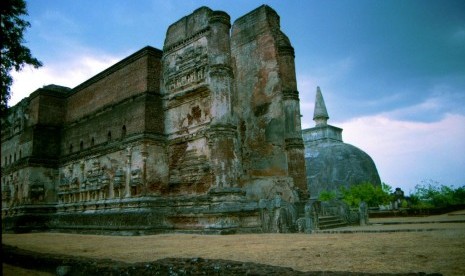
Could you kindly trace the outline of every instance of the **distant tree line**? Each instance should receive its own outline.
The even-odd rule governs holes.
[[[420,209],[431,208],[438,208],[451,206],[458,205],[465,205],[465,185],[457,188],[441,185],[437,181],[429,180],[415,186],[415,190],[410,196],[410,202],[412,207]]]
[[[437,208],[441,208],[460,205],[465,205],[465,185],[457,188],[449,186],[442,185],[437,182],[429,180],[415,186],[414,191],[407,197],[402,198],[398,207],[420,209]],[[351,186],[350,188],[342,187],[336,191],[324,191],[320,193],[319,200],[324,201],[328,201],[334,199],[340,199],[347,203],[350,207],[358,207],[362,201],[367,203],[368,207],[377,207],[381,205],[389,205],[399,198],[393,191],[392,187],[385,183],[382,183],[381,186],[376,186],[370,183],[362,183],[360,184]]]

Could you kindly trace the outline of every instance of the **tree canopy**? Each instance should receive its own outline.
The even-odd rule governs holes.
[[[20,71],[27,64],[32,65],[35,69],[43,65],[39,60],[32,56],[30,49],[25,46],[23,34],[26,29],[32,25],[22,17],[28,15],[25,0],[2,0],[0,5],[1,11],[1,32],[0,36],[1,50],[1,100],[0,105],[2,117],[6,115],[8,106],[8,102],[11,97],[11,93],[10,88],[13,82],[11,74],[12,70]]]
[[[353,207],[358,207],[362,201],[367,203],[371,207],[375,207],[381,204],[386,204],[392,202],[392,187],[385,183],[382,183],[381,186],[372,184],[367,182],[351,186],[348,188],[341,186],[338,191],[324,191],[320,194],[319,199],[325,201],[340,198],[350,206]]]

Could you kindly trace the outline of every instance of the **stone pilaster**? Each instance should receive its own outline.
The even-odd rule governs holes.
[[[132,151],[131,147],[128,147],[127,149],[126,158],[127,156],[126,164],[126,168],[125,187],[125,197],[131,197],[130,180],[131,182],[131,173]]]
[[[220,125],[220,124],[210,125],[209,136],[209,147],[211,151],[211,160],[214,186],[211,188],[227,188],[236,186],[239,163],[236,152],[237,146],[237,134],[236,127],[231,124]]]
[[[288,174],[294,179],[294,183],[301,192],[303,197],[307,197],[307,189],[305,163],[304,150],[304,146],[301,134],[301,119],[299,97],[299,93],[297,90],[294,60],[294,51],[287,37],[281,32],[278,34],[278,63],[279,63],[282,80],[282,96],[285,119],[285,130],[284,134],[288,164]]]
[[[213,124],[225,124],[230,123],[232,118],[231,99],[233,76],[231,67],[230,44],[230,40],[229,31],[231,26],[229,15],[221,11],[213,11],[209,18],[210,34],[208,40],[208,53],[209,75],[209,86],[211,94],[211,110],[210,110]]]
[[[233,187],[237,180],[237,174],[239,163],[238,155],[237,132],[237,128],[233,122],[232,105],[231,98],[233,90],[233,74],[231,66],[230,43],[230,38],[229,33],[231,25],[229,15],[221,11],[213,11],[209,17],[210,35],[208,42],[209,56],[209,85],[211,96],[211,111],[212,119],[209,131],[209,144],[211,155],[211,159],[213,178],[213,188],[222,188]]]

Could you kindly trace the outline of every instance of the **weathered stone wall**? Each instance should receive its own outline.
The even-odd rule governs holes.
[[[280,29],[279,17],[274,10],[267,6],[262,6],[235,21],[232,28],[231,49],[233,59],[236,90],[234,101],[234,109],[239,121],[240,144],[243,170],[243,182],[252,197],[272,198],[276,192],[286,194],[286,200],[293,201],[299,199],[292,191],[294,185],[305,192],[305,177],[302,172],[305,167],[303,156],[303,146],[300,136],[300,114],[295,76],[293,49],[289,41]]]
[[[57,199],[56,190],[56,184],[58,180],[57,170],[53,168],[40,167],[30,166],[26,167],[22,166],[21,168],[17,168],[14,172],[2,176],[2,208],[18,206],[28,204],[34,204],[55,203]]]
[[[38,124],[50,126],[59,127],[63,124],[66,113],[65,104],[65,100],[64,96],[50,90],[45,93],[41,93],[38,97],[40,102],[39,109]]]
[[[64,126],[62,143],[61,148],[64,156],[68,156],[73,154],[88,155],[91,150],[115,141],[119,142],[126,138],[134,135],[143,133],[145,129],[146,115],[146,95],[141,95],[128,99],[119,104],[115,105],[110,108],[92,114],[88,117],[82,120],[71,123]]]
[[[77,114],[68,115],[67,118],[80,118],[68,122],[64,125],[61,147],[63,164],[60,169],[60,202],[69,203],[127,197],[152,193],[163,188],[167,184],[168,172],[166,164],[167,156],[165,148],[163,107],[159,86],[160,81],[161,51],[150,47],[146,47],[118,63],[74,89],[74,93],[68,98],[68,106],[85,104],[86,100],[92,103],[92,110],[82,116],[83,110],[79,108]],[[70,108],[67,113],[73,113],[76,109]]]
[[[73,89],[73,94],[68,97],[67,104],[66,122],[72,122],[90,114],[105,106],[110,106],[135,95],[149,91],[154,92],[159,92],[159,80],[156,76],[147,78],[149,72],[156,72],[159,65],[161,55],[161,51],[151,47],[146,47],[123,60]]]
[[[60,203],[75,203],[93,200],[101,200],[145,195],[157,193],[167,184],[168,170],[166,164],[166,154],[163,146],[155,144],[152,142],[139,142],[137,143],[128,144],[126,148],[118,147],[112,147],[112,151],[106,152],[100,152],[94,155],[87,155],[81,158],[77,158],[64,164],[60,169],[60,182],[58,191]]]
[[[143,107],[145,111],[144,124],[145,124],[144,128],[144,132],[156,135],[165,135],[164,122],[165,116],[163,108],[163,102],[162,98],[160,94],[150,93],[145,94],[145,107]]]
[[[163,79],[162,92],[164,96],[166,113],[165,122],[165,131],[168,136],[169,146],[170,190],[180,192],[184,190],[193,193],[204,193],[214,187],[230,187],[236,183],[238,160],[234,153],[237,149],[236,138],[236,128],[232,121],[231,99],[232,81],[233,77],[230,65],[230,51],[229,38],[230,18],[226,13],[202,7],[171,25],[168,29],[164,47],[163,62]]]
[[[60,152],[60,135],[61,125],[64,115],[64,104],[65,96],[69,89],[52,85],[40,89],[11,109],[6,123],[2,121],[2,200],[2,208],[24,204],[40,204],[56,202],[56,184],[58,180],[57,168]]]
[[[58,230],[83,231],[125,231],[150,233],[176,230],[220,233],[268,231],[272,229],[290,229],[293,225],[269,225],[294,220],[283,209],[293,210],[292,204],[305,198],[305,172],[300,125],[299,97],[296,84],[293,47],[279,27],[279,16],[269,6],[262,6],[234,22],[232,34],[229,14],[202,7],[171,25],[167,31],[163,52],[151,47],[146,47],[100,73],[73,89],[56,86],[48,86],[38,90],[15,109],[16,113],[9,118],[13,126],[2,138],[2,174],[2,194],[7,200],[2,213],[5,218],[2,222],[9,230],[21,224],[21,229],[43,227]],[[281,203],[266,210],[278,213],[279,222],[270,219],[262,229],[260,202],[263,198]]]
[[[2,166],[7,170],[19,160],[28,157],[33,157],[44,161],[53,159],[56,161],[59,155],[59,149],[60,129],[64,115],[64,102],[63,91],[60,92],[58,87],[48,86],[40,89],[14,107],[10,109],[10,114],[2,124]]]
[[[241,144],[245,174],[252,177],[259,176],[287,176],[287,162],[284,147],[284,117],[281,98],[281,83],[279,77],[279,67],[277,63],[277,53],[275,45],[275,40],[272,33],[272,28],[279,28],[278,17],[265,7],[254,11],[236,20],[232,29],[232,54],[234,61],[237,97],[235,104],[235,109],[239,117],[241,130]]]
[[[7,122],[2,124],[2,132],[1,130],[2,142],[1,153],[2,175],[5,174],[5,170],[9,168],[16,162],[23,157],[32,153],[32,130],[28,125],[26,118],[27,101],[22,101],[22,102],[10,110],[10,115]]]

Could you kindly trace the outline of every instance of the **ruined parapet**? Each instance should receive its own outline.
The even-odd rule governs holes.
[[[60,154],[60,137],[65,109],[64,105],[66,96],[71,92],[69,88],[53,85],[49,85],[38,89],[14,107],[10,108],[8,116],[2,120],[2,145],[1,149],[2,179],[2,209],[27,204],[39,204],[54,203],[56,199],[55,185],[58,180],[58,170]]]
[[[307,191],[303,153],[303,143],[301,137],[299,99],[296,84],[294,61],[294,52],[289,40],[280,29],[279,17],[275,11],[268,6],[264,5],[237,19],[232,26],[231,49],[236,87],[236,92],[234,100],[234,109],[238,116],[243,173],[243,185],[250,190],[254,190],[256,194],[263,190],[273,190],[275,186],[279,189],[299,190],[304,198]],[[277,190],[261,195],[266,198],[272,198]],[[297,195],[287,199],[292,202],[300,200]]]
[[[230,24],[230,17],[225,12],[212,10],[206,7],[202,7],[171,25],[168,29],[164,47],[163,62],[163,82],[162,89],[165,100],[166,118],[165,122],[169,143],[170,184],[174,189],[189,190],[189,186],[194,182],[198,183],[197,187],[203,187],[189,191],[192,193],[207,192],[210,188],[233,187],[237,181],[238,168],[240,164],[237,155],[237,129],[233,118],[231,100],[233,85],[233,76],[231,67],[229,34]],[[189,172],[199,172],[194,178]]]

